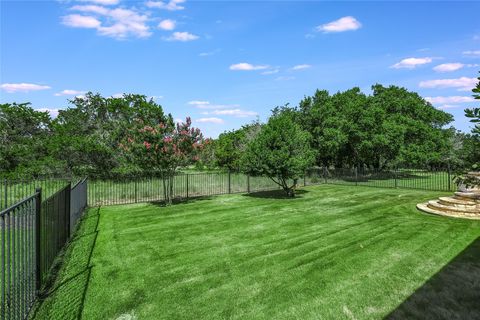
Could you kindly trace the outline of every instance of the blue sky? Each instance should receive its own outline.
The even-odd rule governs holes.
[[[190,116],[206,135],[215,137],[224,130],[236,128],[257,118],[264,121],[275,106],[288,103],[295,105],[306,95],[312,95],[317,88],[334,92],[357,86],[368,94],[372,84],[399,85],[420,93],[434,104],[455,116],[454,127],[469,132],[470,125],[463,115],[463,108],[479,104],[471,101],[471,92],[480,68],[480,2],[384,1],[363,2],[281,1],[159,1],[92,0],[48,1],[1,1],[0,102],[31,102],[35,108],[54,111],[68,106],[67,100],[86,91],[98,92],[106,96],[124,93],[139,93],[151,96],[176,118]]]

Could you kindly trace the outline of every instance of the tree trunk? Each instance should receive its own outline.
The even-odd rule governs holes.
[[[170,193],[169,196],[169,204],[172,204],[173,198],[173,188],[174,176],[172,173],[170,176],[169,182],[170,180],[169,193]]]
[[[288,197],[295,197],[295,193],[294,186],[293,184],[290,188],[288,185],[287,180],[286,182],[284,178],[280,178],[281,182],[283,190],[284,190]]]
[[[167,202],[167,188],[165,180],[165,176],[162,172],[162,178],[163,188],[164,200],[166,204]]]

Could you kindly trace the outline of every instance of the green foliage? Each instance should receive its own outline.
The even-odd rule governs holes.
[[[188,116],[185,123],[178,123],[175,127],[170,123],[159,122],[156,126],[144,125],[144,121],[140,120],[131,129],[125,138],[124,142],[118,145],[128,155],[132,158],[133,162],[137,164],[147,172],[159,172],[163,175],[164,190],[165,192],[164,197],[168,203],[172,203],[173,191],[173,177],[176,171],[179,166],[187,166],[199,160],[198,153],[203,147],[203,138],[199,129],[191,127],[191,120]]]
[[[472,165],[470,171],[480,171],[480,108],[465,109],[465,114],[475,126],[472,130],[472,136],[470,142],[468,146],[470,152],[466,154],[469,155],[474,160]],[[474,176],[468,174],[468,171],[462,171],[455,176],[455,182],[459,185],[463,184],[469,187],[480,187],[480,179]],[[474,99],[480,100],[480,77],[477,77],[479,81],[476,86],[472,91]]]
[[[214,153],[218,166],[229,169],[231,171],[239,171],[241,166],[241,158],[246,149],[247,144],[257,135],[261,128],[261,124],[258,122],[254,122],[243,126],[239,129],[222,133],[215,141],[215,149]]]
[[[310,146],[310,134],[302,129],[294,120],[291,112],[277,110],[270,118],[267,124],[263,126],[254,139],[249,142],[241,161],[243,170],[248,174],[256,176],[266,176],[272,179],[276,183],[280,185],[289,196],[294,196],[294,189],[296,186],[296,180],[303,175],[306,169],[311,166],[314,160],[314,153]],[[287,185],[290,179],[294,180],[293,185]]]
[[[220,167],[228,168],[231,171],[236,171],[240,168],[241,148],[240,148],[243,140],[245,132],[242,130],[238,130],[234,131],[225,132],[219,135],[218,139],[215,140],[215,148],[214,152],[217,163]]]
[[[48,145],[53,133],[51,119],[48,113],[35,110],[27,103],[18,104],[14,103],[10,104],[0,104],[0,174],[5,175],[22,175],[35,176],[48,170],[54,174],[62,162],[49,157]]]
[[[453,120],[451,115],[436,109],[416,93],[394,86],[386,87],[377,84],[372,87],[373,92],[371,96],[365,96],[358,87],[343,92],[339,92],[331,96],[327,91],[317,91],[313,97],[306,97],[301,101],[298,109],[299,121],[303,128],[312,134],[312,147],[319,151],[316,159],[317,165],[354,166],[366,165],[377,168],[401,162],[412,164],[435,164],[441,162],[450,147],[451,131],[442,128]]]
[[[216,168],[215,147],[216,149],[216,140],[207,138],[203,142],[203,148],[198,151],[198,161],[195,162],[195,168],[198,170],[212,170]]]
[[[88,175],[92,177],[111,177],[116,175],[141,174],[144,168],[133,162],[131,157],[119,149],[119,144],[137,123],[153,126],[163,123],[173,126],[173,119],[171,115],[166,115],[160,105],[142,95],[126,94],[118,98],[105,98],[98,94],[88,93],[83,97],[78,97],[70,101],[71,106],[65,110],[61,110],[57,118],[52,120],[47,112],[36,111],[27,104],[0,104],[0,174],[20,175],[25,176],[60,174]]]
[[[132,168],[124,154],[118,147],[121,142],[136,123],[141,122],[145,125],[154,126],[161,122],[168,123],[173,127],[173,118],[169,115],[165,115],[161,106],[141,95],[126,94],[119,98],[105,98],[98,94],[88,93],[83,97],[72,100],[73,107],[60,111],[59,115],[54,122],[55,134],[52,141],[53,148],[52,152],[57,158],[66,160],[68,170],[80,175],[103,176],[108,176],[115,172],[127,172],[128,168],[135,172],[139,169]]]
[[[470,122],[474,123],[475,127],[473,128],[472,133],[479,135],[480,135],[480,108],[477,107],[469,109],[466,109],[465,112],[466,117],[471,118]],[[477,83],[476,87],[472,90],[474,94],[473,95],[474,99],[480,100],[480,77],[478,77],[479,82]]]

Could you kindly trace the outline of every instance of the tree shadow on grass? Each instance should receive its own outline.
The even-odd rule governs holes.
[[[99,215],[99,208],[87,213],[82,220],[79,229],[71,240],[59,262],[53,272],[53,274],[42,292],[37,305],[33,312],[32,319],[60,319],[64,320],[75,319],[81,319],[84,302],[92,269],[91,260],[98,233]]]
[[[450,320],[459,319],[480,319],[480,236],[417,290],[398,307],[383,319],[389,320],[398,319],[446,319]]]
[[[294,198],[287,196],[287,194],[282,190],[275,190],[265,191],[253,192],[245,194],[243,194],[243,196],[256,198],[277,199],[289,199],[302,198],[304,194],[308,193],[309,191],[302,189],[300,189],[295,191],[295,196]]]
[[[413,180],[411,179],[420,180],[424,180],[429,178],[429,176],[412,173],[406,172],[397,172],[393,173],[393,172],[386,171],[384,172],[380,172],[368,174],[359,174],[358,176],[352,175],[340,176],[336,176],[332,175],[327,177],[327,180],[340,180],[353,183],[357,182],[362,183],[366,183],[370,181],[381,181],[396,180],[394,179],[401,180]]]
[[[178,197],[172,200],[172,204],[179,204],[190,203],[200,201],[212,200],[212,196],[193,196],[188,198],[182,197]],[[159,207],[166,207],[167,205],[166,201],[160,200],[162,201],[152,201],[148,203]]]

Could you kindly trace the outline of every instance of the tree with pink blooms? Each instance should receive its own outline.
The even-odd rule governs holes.
[[[199,158],[199,154],[204,145],[204,140],[201,131],[197,128],[192,127],[191,119],[187,117],[185,122],[175,124],[171,121],[161,122],[154,126],[146,125],[142,122],[138,121],[127,136],[125,140],[120,146],[126,153],[131,155],[133,161],[134,161],[147,172],[150,171],[162,173],[164,188],[164,196],[167,203],[171,204],[173,197],[173,181],[177,168],[195,163]]]

